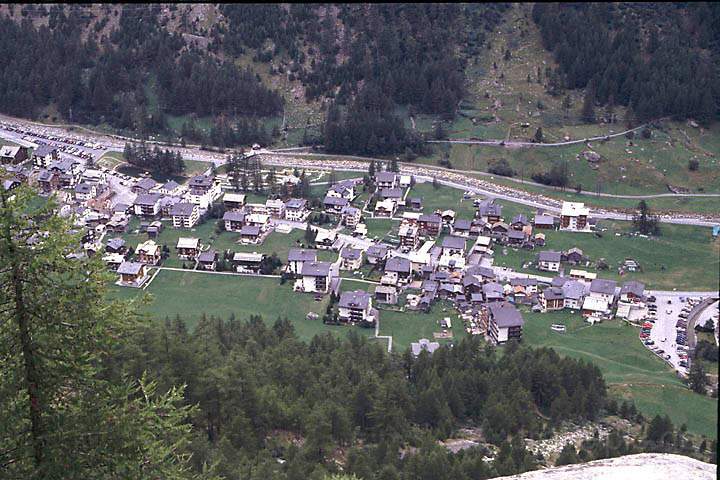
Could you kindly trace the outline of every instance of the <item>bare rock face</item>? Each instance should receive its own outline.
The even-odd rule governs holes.
[[[706,463],[688,457],[671,454],[663,454],[647,453],[625,456],[616,458],[599,460],[582,464],[570,465],[529,472],[523,474],[500,478],[508,480],[594,480],[598,479],[607,480],[658,480],[663,479],[711,480],[717,478],[717,465]]]

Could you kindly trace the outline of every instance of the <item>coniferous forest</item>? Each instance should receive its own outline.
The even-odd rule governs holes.
[[[533,9],[533,18],[540,28],[544,47],[551,51],[559,65],[558,75],[566,88],[586,88],[591,100],[602,105],[611,104],[629,106],[639,122],[666,117],[681,119],[692,117],[706,123],[716,119],[720,102],[719,62],[720,58],[720,9],[716,3],[699,3],[685,4],[666,3],[636,4],[587,3],[579,4],[537,3]]]
[[[19,21],[7,18],[0,20],[0,51],[4,52],[4,67],[0,75],[0,104],[3,112],[13,115],[33,117],[52,103],[64,118],[75,123],[99,124],[106,123],[118,128],[134,130],[141,133],[160,132],[167,128],[167,115],[180,115],[192,113],[198,116],[232,114],[263,116],[278,114],[283,108],[282,97],[265,87],[252,71],[235,66],[232,62],[217,59],[206,52],[186,44],[181,35],[170,32],[158,22],[159,6],[147,6],[140,12],[131,5],[123,7],[116,29],[99,41],[93,36],[82,39],[82,27],[90,18],[80,10],[73,10],[67,15],[56,5],[38,7],[47,10],[48,24],[39,27],[33,26],[31,14]]]
[[[3,113],[34,118],[44,111],[56,112],[71,123],[104,124],[145,135],[171,132],[170,120],[181,117],[180,126],[173,125],[184,141],[225,147],[273,141],[259,120],[283,115],[285,99],[240,58],[251,58],[254,65],[269,64],[271,75],[281,75],[300,84],[306,101],[323,100],[324,118],[320,138],[306,139],[307,143],[324,143],[329,152],[369,155],[405,154],[409,157],[423,153],[422,138],[404,124],[399,112],[428,114],[451,121],[467,93],[466,66],[482,57],[490,46],[488,35],[502,20],[509,4],[414,4],[280,5],[228,4],[217,7],[222,18],[201,29],[203,43],[184,33],[191,21],[182,13],[180,25],[170,27],[166,8],[159,5],[123,6],[120,12],[100,14],[84,7],[61,8],[55,5],[25,6],[0,19],[0,50],[6,53],[0,79],[0,108]],[[693,118],[705,124],[716,119],[720,103],[718,7],[708,2],[687,4],[536,4],[531,15],[541,31],[543,46],[552,52],[559,66],[548,74],[555,94],[567,89],[585,89],[586,105],[628,106],[628,124],[668,117],[678,119]],[[209,119],[211,128],[204,131],[197,126],[196,119]]]

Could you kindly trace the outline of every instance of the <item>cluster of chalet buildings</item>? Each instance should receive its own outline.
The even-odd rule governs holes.
[[[531,278],[514,278],[501,281],[492,267],[491,255],[496,244],[532,249],[546,245],[544,230],[555,229],[585,231],[592,224],[582,204],[562,211],[573,220],[540,212],[531,220],[522,215],[504,220],[501,205],[490,200],[475,203],[477,210],[473,220],[457,219],[453,210],[422,213],[422,199],[407,199],[411,180],[392,172],[379,172],[374,179],[376,208],[363,211],[351,204],[357,193],[358,185],[350,179],[331,185],[323,202],[326,212],[338,214],[339,223],[351,230],[361,225],[363,213],[377,217],[393,217],[401,220],[396,244],[371,243],[366,249],[344,243],[331,233],[318,227],[315,248],[336,250],[339,256],[335,262],[318,262],[317,249],[294,249],[289,252],[286,271],[295,278],[294,289],[299,292],[322,293],[334,291],[341,270],[352,271],[367,267],[380,273],[380,280],[371,292],[343,292],[340,297],[342,308],[340,317],[356,323],[373,321],[372,304],[395,304],[404,297],[407,309],[428,310],[437,299],[451,300],[465,320],[469,332],[484,335],[495,344],[522,337],[523,319],[516,305],[527,304],[542,309],[543,291],[552,287]],[[578,248],[549,255],[541,251],[543,270],[559,271],[560,261],[580,266],[586,259]],[[579,274],[568,286],[567,295],[563,294],[563,307],[582,309],[587,292],[586,279]],[[348,309],[349,304],[359,305],[351,316]],[[432,348],[433,342],[425,342],[421,348]],[[383,202],[389,206],[376,209]]]
[[[579,203],[564,202],[559,217],[540,211],[531,220],[520,214],[505,220],[501,205],[491,200],[476,201],[474,219],[458,219],[453,210],[424,212],[422,198],[408,198],[413,180],[409,176],[381,170],[375,177],[374,208],[363,211],[351,203],[359,194],[356,180],[345,180],[331,185],[321,205],[325,212],[335,214],[338,224],[356,232],[363,224],[363,215],[401,220],[396,243],[345,243],[336,230],[313,227],[316,231],[314,248],[290,249],[284,271],[292,278],[294,290],[319,295],[338,293],[338,318],[347,323],[374,325],[379,317],[374,304],[394,305],[403,299],[406,308],[428,311],[437,299],[452,301],[470,333],[483,335],[496,344],[522,338],[523,318],[517,306],[523,304],[542,311],[573,309],[593,318],[606,318],[614,314],[628,319],[638,315],[644,307],[644,285],[634,281],[620,285],[580,270],[571,270],[569,276],[556,276],[549,284],[528,275],[523,278],[501,277],[492,266],[493,249],[500,245],[531,249],[545,246],[545,230],[591,231],[593,223],[585,206]],[[155,241],[165,225],[171,222],[172,228],[190,230],[202,220],[214,203],[221,201],[225,207],[221,223],[226,231],[237,233],[241,244],[260,245],[273,228],[274,220],[305,223],[311,211],[306,199],[269,199],[262,203],[248,203],[246,195],[223,191],[223,178],[197,174],[184,185],[171,181],[160,184],[149,178],[140,178],[130,189],[135,198],[130,204],[112,203],[113,192],[103,171],[85,167],[81,161],[58,156],[56,149],[39,147],[30,155],[17,147],[2,148],[0,158],[14,176],[3,186],[8,189],[21,182],[35,183],[41,192],[58,194],[65,214],[72,214],[77,226],[86,228],[82,243],[88,255],[103,250],[103,260],[119,274],[119,284],[141,286],[148,280],[150,268],[159,264],[168,253]],[[238,252],[217,252],[191,235],[180,237],[175,247],[178,258],[194,263],[195,268],[215,270],[221,256],[239,273],[258,273],[265,254]],[[379,273],[379,281],[372,291],[339,292],[340,271],[356,271],[366,267]],[[547,250],[538,253],[538,270],[560,273],[563,261],[576,267],[587,261],[581,250],[575,248],[564,252]],[[124,233],[133,214],[141,219],[140,230],[147,233],[147,239],[132,247],[114,233]],[[333,262],[318,260],[320,249],[338,252]],[[424,341],[415,346],[422,351],[435,349],[434,342]],[[108,233],[111,237],[103,247],[102,240]]]

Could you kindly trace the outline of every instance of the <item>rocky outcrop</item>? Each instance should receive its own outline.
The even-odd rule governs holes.
[[[717,478],[717,465],[702,462],[688,457],[671,454],[661,454],[647,453],[600,460],[586,463],[552,468],[530,472],[518,475],[500,478],[504,479],[529,480],[592,480],[599,479],[608,480],[653,480],[668,479],[709,480]]]

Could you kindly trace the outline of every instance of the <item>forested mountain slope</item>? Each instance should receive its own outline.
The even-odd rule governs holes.
[[[147,5],[7,5],[0,7],[0,49],[5,52],[0,77],[0,111],[13,115],[103,126],[144,135],[155,134],[196,143],[208,143],[224,147],[252,143],[271,144],[294,128],[292,143],[324,143],[329,152],[382,155],[407,152],[423,153],[421,129],[408,128],[407,119],[421,114],[446,121],[454,119],[476,75],[489,76],[486,70],[471,68],[490,54],[495,28],[517,7],[509,4],[414,4],[282,5],[153,4]],[[538,73],[551,95],[564,96],[569,92],[586,89],[583,120],[595,122],[594,106],[606,105],[627,107],[629,121],[642,121],[668,116],[707,123],[716,119],[720,85],[718,74],[718,8],[711,3],[672,4],[536,4],[531,17],[540,29],[542,46],[550,51],[557,63]]]

